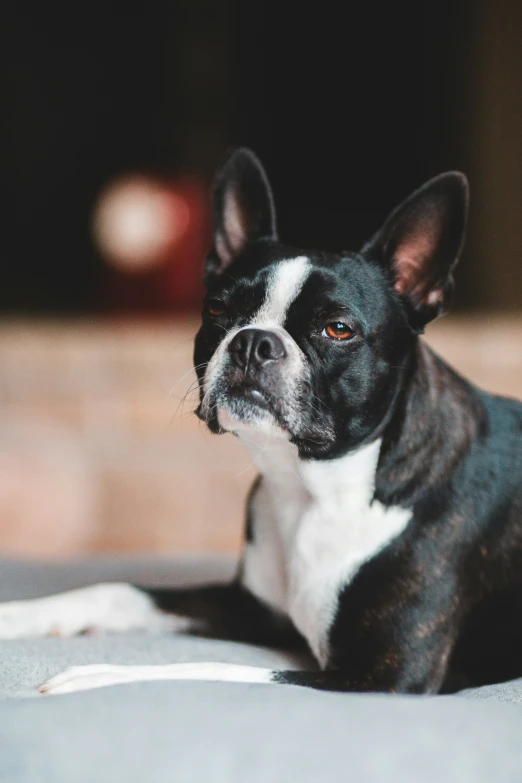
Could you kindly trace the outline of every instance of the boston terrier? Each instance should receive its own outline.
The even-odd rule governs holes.
[[[213,433],[232,432],[251,454],[260,471],[247,503],[245,543],[237,576],[232,584],[177,590],[146,590],[124,584],[98,585],[32,601],[14,602],[0,606],[0,637],[14,638],[52,632],[70,635],[92,627],[109,630],[140,628],[178,630],[284,648],[307,644],[318,666],[308,671],[278,671],[219,663],[174,664],[163,666],[84,666],[67,670],[41,686],[42,693],[59,693],[139,680],[189,679],[302,685],[324,690],[435,693],[522,676],[522,403],[485,394],[455,373],[419,339],[426,325],[446,310],[453,291],[453,272],[463,244],[469,191],[464,174],[450,171],[431,180],[401,203],[359,252],[300,251],[279,242],[271,190],[264,170],[252,151],[240,149],[231,154],[216,177],[214,193],[215,235],[205,272],[206,296],[194,354],[201,399],[196,413]]]

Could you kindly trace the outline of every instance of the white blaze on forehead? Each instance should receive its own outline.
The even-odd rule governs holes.
[[[270,271],[267,283],[267,292],[265,301],[260,309],[255,315],[249,326],[263,325],[268,326],[283,326],[289,308],[299,294],[310,272],[309,260],[303,255],[292,259],[280,262]]]

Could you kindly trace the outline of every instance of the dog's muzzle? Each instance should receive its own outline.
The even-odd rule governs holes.
[[[247,374],[255,375],[261,373],[266,365],[284,360],[287,354],[282,341],[275,332],[260,329],[248,328],[238,332],[228,346],[229,353],[234,364]]]
[[[270,328],[260,324],[243,327],[223,340],[208,365],[204,376],[202,401],[197,414],[214,431],[230,431],[237,432],[239,427],[259,428],[264,431],[275,426],[292,437],[299,437],[299,433],[308,431],[312,408],[309,404],[310,375],[305,356],[290,335],[282,328]]]
[[[262,408],[270,408],[274,398],[280,397],[283,392],[284,382],[284,367],[287,357],[287,352],[282,340],[275,332],[257,328],[249,328],[238,331],[228,346],[228,352],[229,358],[227,376],[228,389],[231,396],[242,399]]]

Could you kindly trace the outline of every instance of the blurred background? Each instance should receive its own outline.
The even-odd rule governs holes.
[[[461,168],[470,178],[472,197],[468,241],[458,272],[455,314],[429,329],[428,340],[463,373],[491,390],[522,397],[522,4],[514,0],[423,0],[389,3],[355,2],[314,4],[228,0],[150,0],[141,12],[123,11],[114,4],[43,4],[32,1],[3,9],[0,55],[5,83],[2,103],[4,208],[0,313],[0,553],[51,557],[109,551],[236,551],[241,535],[243,498],[255,471],[230,437],[209,437],[193,416],[191,352],[201,294],[200,273],[212,232],[208,193],[213,173],[230,146],[250,145],[264,161],[275,190],[282,240],[303,247],[356,248],[375,230],[391,208],[426,179],[446,169]]]

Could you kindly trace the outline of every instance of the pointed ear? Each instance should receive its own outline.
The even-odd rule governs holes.
[[[248,243],[260,238],[277,239],[275,212],[272,194],[269,182],[262,165],[253,152],[246,148],[240,148],[231,153],[216,176],[214,186],[214,246],[207,262],[206,275],[219,274],[244,250]]]
[[[446,172],[429,181],[416,191],[391,213],[384,225],[362,250],[385,266],[390,275],[395,290],[403,299],[410,314],[412,325],[420,330],[431,320],[444,312],[450,302],[454,284],[452,272],[457,262],[464,240],[468,206],[468,184],[465,175],[459,172]]]

